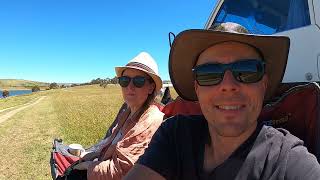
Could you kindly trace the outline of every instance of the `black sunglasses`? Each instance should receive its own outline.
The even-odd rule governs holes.
[[[127,76],[120,76],[122,77],[118,77],[118,81],[121,87],[127,87],[130,83],[132,79],[132,81],[134,86],[138,88],[139,88],[143,87],[147,79],[146,77],[140,76],[136,76],[132,78]]]
[[[195,79],[200,86],[207,86],[218,85],[223,79],[226,70],[230,70],[232,72],[233,76],[238,82],[245,83],[255,83],[261,80],[263,76],[265,73],[265,64],[266,63],[261,60],[253,59],[244,59],[246,60],[242,60],[227,64],[214,63],[210,63],[199,65],[195,67],[192,69]]]

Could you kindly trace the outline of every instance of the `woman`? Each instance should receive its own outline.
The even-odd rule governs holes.
[[[68,176],[68,179],[121,179],[130,169],[137,160],[144,152],[150,141],[152,136],[160,125],[163,119],[163,114],[154,103],[155,96],[162,86],[162,81],[158,74],[157,64],[149,54],[145,52],[142,52],[128,63],[126,66],[120,67],[116,67],[115,70],[121,87],[123,98],[125,102],[120,111],[115,121],[116,122],[111,134],[105,141],[101,149],[95,152],[87,154],[82,158],[80,163],[72,168],[76,170]]]

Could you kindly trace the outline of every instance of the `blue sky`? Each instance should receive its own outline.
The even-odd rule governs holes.
[[[0,79],[22,79],[46,82],[71,83],[78,83],[87,82],[97,78],[115,77],[114,67],[124,65],[141,51],[149,52],[158,63],[160,75],[164,80],[169,80],[168,67],[168,60],[169,48],[168,35],[170,31],[176,34],[186,29],[195,28],[203,28],[215,4],[215,0],[140,0],[108,0],[1,0],[0,5]]]

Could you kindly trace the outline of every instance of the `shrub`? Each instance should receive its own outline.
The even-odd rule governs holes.
[[[54,82],[55,83],[51,83],[49,86],[50,89],[58,89],[59,87],[59,85],[58,84]]]
[[[3,99],[4,98],[5,98],[9,96],[9,91],[5,90],[2,92]]]
[[[118,79],[116,75],[114,78],[110,79],[110,83],[113,84],[117,84],[118,83]]]
[[[36,92],[40,91],[40,87],[36,85],[32,87],[32,92]]]
[[[107,83],[105,82],[101,82],[100,85],[100,87],[106,88],[107,87]]]

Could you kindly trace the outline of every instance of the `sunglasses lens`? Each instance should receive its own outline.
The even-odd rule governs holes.
[[[223,70],[220,66],[219,64],[203,64],[205,65],[200,65],[196,67],[193,71],[194,72],[197,83],[201,86],[209,86],[219,84],[223,78],[224,71]]]
[[[234,64],[233,63],[232,71],[234,76],[239,82],[246,83],[255,83],[261,80],[264,74],[264,66],[262,61],[256,60],[250,60],[246,61],[241,61]]]
[[[127,87],[129,84],[131,80],[132,79],[126,76],[122,76],[118,78],[118,81],[121,87]]]
[[[261,80],[265,72],[264,67],[264,62],[260,60],[251,59],[249,60],[243,60],[228,64],[205,64],[197,66],[193,69],[193,71],[195,78],[197,82],[200,86],[210,86],[219,84],[223,79],[225,70],[231,70],[234,77],[237,81],[244,83],[255,83]]]
[[[146,78],[141,76],[137,76],[133,78],[133,84],[138,88],[140,88],[144,86]]]

